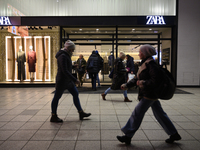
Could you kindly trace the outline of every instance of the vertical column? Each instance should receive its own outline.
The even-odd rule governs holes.
[[[118,56],[118,26],[116,26],[116,59]]]
[[[43,36],[42,39],[42,43],[43,57],[43,68],[42,81],[45,81],[45,60],[46,62],[45,57],[45,40],[44,42],[45,38]]]
[[[12,51],[13,56],[12,61],[13,59],[13,63],[12,76],[12,81],[14,81],[15,75],[15,49],[14,42],[14,38],[12,35],[11,37]]]

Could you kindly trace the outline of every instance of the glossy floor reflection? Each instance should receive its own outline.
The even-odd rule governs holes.
[[[175,94],[173,98],[169,101],[161,101],[163,107],[175,125],[183,139],[173,144],[166,144],[164,141],[168,136],[154,118],[154,117],[150,108],[147,112],[140,128],[133,138],[131,146],[127,146],[118,142],[115,135],[122,135],[120,128],[124,126],[134,108],[137,104],[137,93],[128,93],[128,98],[134,101],[131,103],[123,103],[123,93],[111,93],[106,96],[107,100],[103,101],[99,93],[93,94],[85,92],[79,94],[82,106],[86,112],[91,112],[92,116],[88,120],[79,121],[77,110],[75,108],[72,101],[72,96],[68,94],[64,94],[60,100],[58,111],[59,117],[63,119],[64,123],[57,124],[49,122],[51,112],[50,107],[53,94],[54,88],[0,88],[0,150],[51,150],[55,149],[60,150],[123,150],[135,149],[138,150],[142,149],[153,150],[163,150],[167,149],[182,150],[198,150],[200,146],[200,88],[180,88],[180,89],[193,94]]]

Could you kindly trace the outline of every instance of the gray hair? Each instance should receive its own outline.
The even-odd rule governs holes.
[[[69,50],[70,49],[75,49],[75,45],[71,40],[67,40],[64,45],[64,48]]]
[[[120,59],[122,57],[125,57],[126,56],[124,52],[121,51],[119,55]]]

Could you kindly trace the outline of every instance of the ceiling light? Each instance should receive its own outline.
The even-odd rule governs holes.
[[[131,29],[134,30],[136,29]]]
[[[78,29],[81,31],[82,31],[82,29]]]
[[[148,29],[151,30],[153,29]]]
[[[95,29],[98,31],[100,29]]]

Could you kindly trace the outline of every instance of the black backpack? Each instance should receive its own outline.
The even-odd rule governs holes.
[[[158,98],[162,99],[163,100],[168,100],[172,98],[175,92],[176,86],[175,80],[174,79],[172,75],[167,69],[168,68],[163,68],[162,64],[161,66],[159,66],[160,68],[162,79],[163,82],[161,84],[158,89]]]

